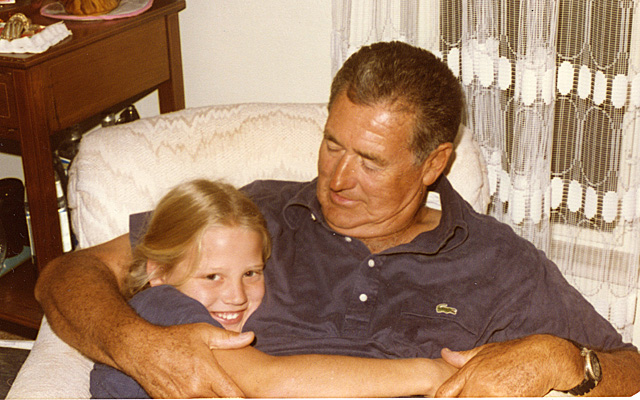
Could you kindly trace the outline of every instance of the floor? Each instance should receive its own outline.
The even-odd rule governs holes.
[[[6,396],[16,375],[29,353],[29,350],[18,348],[14,348],[2,347],[2,341],[15,341],[30,340],[30,339],[10,332],[0,331],[0,399],[5,399]]]
[[[0,340],[30,340],[29,338],[12,333],[0,330]]]

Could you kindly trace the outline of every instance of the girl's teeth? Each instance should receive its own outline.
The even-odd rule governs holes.
[[[232,320],[237,318],[239,317],[239,313],[216,313],[216,315],[220,317],[222,319],[228,320]]]

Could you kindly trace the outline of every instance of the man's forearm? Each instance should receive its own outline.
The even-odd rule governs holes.
[[[584,395],[586,396],[608,397],[629,396],[634,395],[640,391],[640,354],[634,350],[615,350],[613,351],[596,351],[602,373],[602,377],[597,386]],[[574,388],[584,380],[584,365],[585,361],[578,348],[573,344],[565,339],[555,338],[571,351],[567,352],[557,352],[558,355],[563,354],[568,357],[558,363],[557,370],[560,386],[554,386],[553,389],[564,391]]]
[[[522,396],[526,397],[543,396],[551,390],[567,391],[579,385],[584,378],[584,359],[575,345],[565,339],[550,335],[532,335],[524,338],[487,344],[471,350],[459,352],[443,351],[443,358],[461,370],[438,389],[437,396],[448,397],[505,397]],[[600,383],[586,395],[590,396],[622,396],[636,394],[640,389],[640,356],[636,351],[622,350],[612,352],[596,351],[601,363],[603,377]]]
[[[215,346],[222,348],[233,348],[246,346],[252,341],[254,335],[246,335],[243,339],[234,333],[216,329],[206,324],[191,326],[186,325],[167,328],[154,326],[141,318],[129,306],[120,292],[131,261],[131,253],[127,234],[99,246],[67,254],[53,261],[43,269],[36,285],[36,297],[41,304],[54,332],[69,344],[88,357],[121,370],[136,379],[152,397],[170,398],[213,397],[241,397],[243,393],[218,365],[209,348]]]
[[[603,377],[601,381],[592,391],[587,394],[589,396],[610,397],[608,396],[631,396],[640,392],[640,354],[632,350],[622,350],[610,352],[596,352],[601,364]]]
[[[60,338],[87,356],[108,365],[117,366],[112,353],[111,344],[118,344],[128,327],[137,324],[146,324],[126,303],[120,292],[120,285],[123,275],[117,274],[99,258],[93,250],[81,250],[77,252],[67,254],[53,261],[43,269],[36,285],[36,297],[40,303],[52,328]],[[114,250],[113,245],[107,245],[108,249]]]

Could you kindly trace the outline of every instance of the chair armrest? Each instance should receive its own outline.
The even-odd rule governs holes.
[[[89,374],[93,366],[93,362],[65,343],[54,334],[44,317],[37,338],[30,353],[15,379],[7,395],[6,399],[85,398],[90,398],[89,385]]]

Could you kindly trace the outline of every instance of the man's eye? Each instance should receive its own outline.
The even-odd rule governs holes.
[[[335,143],[328,141],[326,143],[327,150],[331,151],[332,152],[338,151],[340,150],[340,146]]]
[[[219,275],[217,274],[210,274],[206,276],[206,279],[211,280],[217,280],[219,279]]]
[[[378,164],[371,160],[363,159],[362,162],[363,167],[367,170],[373,172],[375,172],[380,171],[381,167]]]

